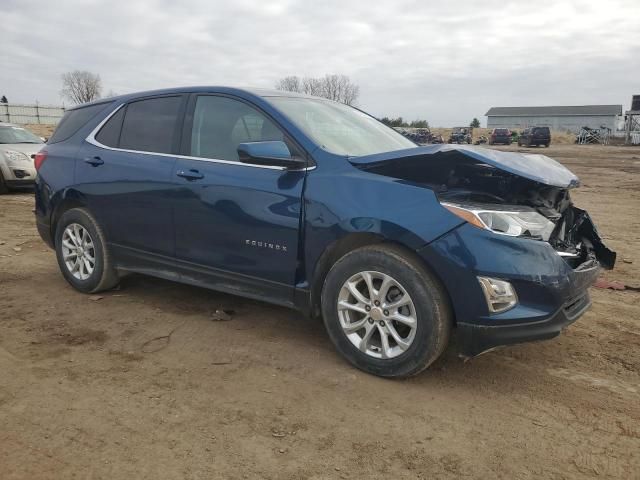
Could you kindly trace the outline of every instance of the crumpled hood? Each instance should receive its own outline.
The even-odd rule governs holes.
[[[472,158],[477,161],[494,167],[503,171],[547,185],[563,188],[573,188],[579,185],[579,178],[565,167],[556,161],[544,155],[494,150],[480,147],[454,144],[438,144],[358,157],[349,158],[350,163],[361,166],[367,164],[372,165],[405,158],[414,158],[420,156],[425,156],[425,162],[429,162],[429,156],[434,156],[445,153],[458,152]]]

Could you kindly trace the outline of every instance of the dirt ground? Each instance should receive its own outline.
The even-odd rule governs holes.
[[[640,478],[640,292],[593,289],[593,308],[555,340],[505,348],[463,363],[452,347],[428,372],[404,381],[387,381],[355,370],[335,353],[321,325],[306,321],[295,312],[223,294],[136,275],[125,278],[120,289],[96,297],[76,293],[60,276],[55,258],[38,237],[33,223],[33,194],[19,193],[0,197],[0,479],[123,478],[175,479],[250,478],[286,479],[309,478],[498,478],[503,479]],[[577,204],[590,211],[609,246],[619,252],[617,268],[603,276],[640,287],[640,148],[561,145],[536,151],[557,158],[580,176],[583,186],[573,194]],[[212,314],[219,308],[236,310],[231,321],[214,321]]]

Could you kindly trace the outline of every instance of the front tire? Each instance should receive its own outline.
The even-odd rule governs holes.
[[[335,263],[326,277],[322,292],[322,310],[325,326],[335,347],[348,361],[361,370],[383,377],[404,377],[418,374],[434,362],[442,353],[448,344],[452,326],[452,316],[448,298],[442,286],[423,266],[420,259],[398,247],[380,244],[361,248],[348,253]]]
[[[93,217],[85,208],[74,208],[65,212],[58,222],[55,237],[55,250],[60,269],[65,279],[75,288],[84,293],[95,293],[113,288],[118,282],[118,276],[107,248],[106,240],[101,228]]]

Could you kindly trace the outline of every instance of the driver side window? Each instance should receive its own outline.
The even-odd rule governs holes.
[[[239,143],[275,140],[284,141],[284,136],[281,130],[269,119],[256,109],[243,102],[226,97],[210,96],[199,96],[196,102],[192,127],[190,156],[235,161],[239,160],[237,150]]]

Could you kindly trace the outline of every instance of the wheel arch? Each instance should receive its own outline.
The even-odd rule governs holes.
[[[87,208],[87,202],[82,194],[74,190],[67,190],[62,192],[60,197],[56,204],[56,205],[51,214],[50,227],[52,241],[55,247],[55,235],[57,227],[57,224],[59,220],[65,212],[73,208]]]
[[[402,251],[402,253],[423,267],[439,285],[443,292],[449,305],[454,327],[457,323],[451,295],[441,277],[433,267],[412,248],[400,242],[392,240],[379,233],[371,233],[360,232],[347,235],[329,244],[320,256],[312,275],[310,287],[310,317],[318,319],[321,315],[321,295],[326,277],[333,265],[346,254],[356,249],[368,246],[382,244],[391,246]]]

